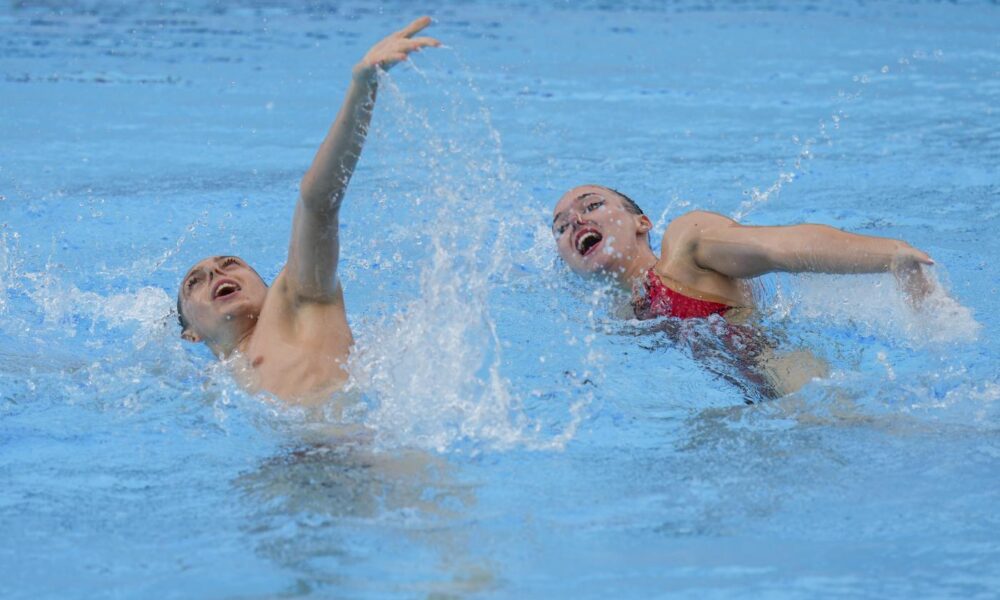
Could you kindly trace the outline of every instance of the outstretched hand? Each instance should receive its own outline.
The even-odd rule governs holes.
[[[442,44],[436,39],[431,37],[412,37],[432,23],[430,17],[424,16],[414,21],[404,28],[391,34],[374,45],[354,68],[353,73],[355,79],[359,81],[369,79],[374,76],[378,68],[387,70],[397,63],[407,59],[408,55],[425,47],[437,47]]]
[[[935,262],[925,253],[904,243],[892,260],[891,269],[901,289],[906,293],[908,301],[913,308],[920,308],[924,300],[933,290],[934,285],[923,270],[924,265],[931,266]]]

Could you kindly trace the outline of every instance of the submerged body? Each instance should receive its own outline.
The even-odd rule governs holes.
[[[776,354],[763,335],[749,333],[744,324],[755,307],[748,280],[772,272],[866,273],[892,271],[916,306],[931,288],[920,267],[934,263],[929,256],[902,241],[848,233],[823,225],[806,224],[777,227],[747,227],[723,215],[702,211],[687,212],[670,223],[662,239],[660,257],[651,250],[648,237],[653,223],[629,197],[603,186],[587,185],[571,189],[558,202],[554,210],[553,231],[560,257],[580,276],[605,278],[633,295],[632,304],[637,318],[723,319],[732,326],[717,327],[716,333],[731,350],[748,381],[762,375],[765,396],[795,392],[811,378],[825,374],[826,366],[809,353]],[[701,349],[691,348],[697,358]],[[752,372],[742,369],[752,365]]]

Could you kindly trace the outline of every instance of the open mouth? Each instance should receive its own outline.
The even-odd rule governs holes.
[[[575,240],[575,248],[581,255],[586,256],[593,252],[603,239],[602,234],[593,228],[584,229],[577,233]]]
[[[213,291],[213,300],[223,299],[231,296],[241,290],[240,286],[236,283],[230,280],[221,280],[216,285]]]

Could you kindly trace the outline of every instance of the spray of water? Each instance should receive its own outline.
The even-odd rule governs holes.
[[[731,215],[734,220],[741,221],[748,215],[765,204],[778,198],[783,188],[802,174],[808,162],[814,158],[814,148],[818,143],[829,147],[834,143],[830,129],[838,130],[849,117],[848,113],[838,106],[829,116],[818,121],[816,136],[807,136],[803,139],[796,135],[792,137],[792,142],[800,148],[792,159],[790,168],[781,170],[773,182],[762,189],[756,186],[742,192],[746,198]],[[868,71],[852,76],[852,90],[841,89],[837,91],[837,103],[841,105],[859,100],[863,95],[865,86],[894,74],[893,70],[886,64],[874,71]],[[912,57],[899,57],[895,72],[901,72],[912,67],[913,62],[931,58],[937,60],[941,58],[942,52],[936,49],[932,54],[918,49],[912,53]]]
[[[963,306],[948,295],[933,271],[927,273],[934,284],[932,291],[916,309],[909,304],[889,274],[851,275],[849,283],[842,277],[824,276],[799,276],[793,286],[788,286],[785,297],[773,305],[780,312],[782,303],[795,306],[804,316],[833,325],[854,327],[864,335],[877,335],[884,338],[897,339],[912,347],[920,347],[954,343],[971,343],[977,339],[982,326],[974,318],[971,310]],[[853,293],[849,298],[841,292],[849,286]],[[863,296],[864,302],[856,301]]]
[[[18,266],[15,262],[16,245],[20,236],[15,232],[8,232],[8,224],[3,224],[0,235],[0,315],[5,315],[9,309],[9,294],[18,279]]]
[[[525,412],[523,399],[504,375],[505,347],[498,330],[494,297],[503,292],[515,256],[519,230],[536,231],[534,215],[517,210],[522,192],[503,159],[501,141],[475,87],[467,82],[480,106],[470,110],[463,99],[419,71],[426,86],[436,86],[450,103],[433,115],[408,98],[390,77],[381,76],[383,114],[392,118],[380,134],[394,137],[394,143],[412,146],[403,164],[385,165],[395,183],[385,183],[378,193],[394,216],[408,218],[408,212],[431,211],[435,216],[430,227],[411,228],[408,234],[422,236],[430,253],[419,265],[416,296],[406,301],[396,313],[357,328],[358,345],[350,364],[352,380],[349,388],[363,391],[365,399],[352,414],[374,432],[379,446],[413,445],[441,451],[462,446],[501,448],[561,448],[575,433],[586,401],[579,399],[568,407],[569,419],[558,432]]]

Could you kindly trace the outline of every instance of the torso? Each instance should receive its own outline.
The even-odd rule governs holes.
[[[300,404],[316,404],[324,401],[347,382],[346,364],[353,341],[347,320],[342,290],[329,302],[314,302],[294,304],[283,292],[283,276],[279,275],[266,298],[252,336],[243,349],[245,385],[255,391],[265,391]]]
[[[633,310],[638,318],[645,319],[660,317],[671,317],[683,319],[698,318],[706,318],[713,315],[724,315],[736,307],[721,298],[712,297],[695,291],[681,292],[686,287],[657,274],[654,267],[647,272],[644,280],[642,293],[633,298]]]

